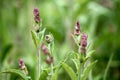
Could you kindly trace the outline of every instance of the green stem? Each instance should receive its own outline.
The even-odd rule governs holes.
[[[48,43],[48,49],[50,53],[51,56],[51,54],[50,43],[49,45]]]
[[[81,69],[80,65],[79,65],[77,73],[78,75],[78,80],[80,80],[80,74],[81,70],[79,69]]]
[[[80,78],[83,73],[84,67],[84,63],[81,63],[81,65],[80,76]],[[80,80],[80,79],[79,78],[79,80]]]
[[[38,56],[37,54],[38,60],[38,80],[39,80],[40,74],[40,46],[37,48],[38,52]]]
[[[53,70],[53,63],[51,63],[50,68],[51,66],[50,78],[50,80],[52,80]]]
[[[51,69],[50,74],[50,80],[52,80],[53,68],[53,63],[51,63],[50,68]],[[48,44],[48,48],[51,56],[52,52],[51,54],[50,44]]]
[[[82,73],[83,75],[84,68],[84,64],[83,59],[84,55],[80,54],[79,60],[80,58],[80,64],[78,68],[78,73],[77,71],[78,75],[78,80],[80,80]]]

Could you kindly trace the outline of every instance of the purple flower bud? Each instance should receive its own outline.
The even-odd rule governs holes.
[[[47,47],[43,42],[41,45],[41,47],[43,54],[49,54],[49,51]]]
[[[21,70],[25,69],[25,65],[23,59],[19,59],[19,66]]]
[[[28,75],[28,72],[27,67],[26,67],[24,62],[23,59],[19,59],[19,66],[22,71],[27,75]]]
[[[83,39],[82,41],[81,39],[81,46],[82,46],[86,47],[87,45],[87,41]]]
[[[75,29],[78,30],[80,30],[80,25],[78,21],[77,21]]]
[[[87,45],[87,36],[88,38],[87,34],[83,33],[82,35],[82,39],[80,44],[82,44],[80,45],[86,47]]]
[[[77,22],[75,27],[74,34],[74,35],[78,35],[76,36],[80,35],[80,26],[79,22]]]
[[[40,23],[40,18],[39,11],[37,7],[35,7],[34,10],[34,19],[36,23]]]
[[[53,64],[53,58],[54,57],[51,56],[47,57],[46,62],[46,63],[50,65],[52,62]]]

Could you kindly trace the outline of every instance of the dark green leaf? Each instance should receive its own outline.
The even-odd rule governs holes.
[[[32,38],[35,45],[37,47],[39,43],[39,38],[38,38],[36,33],[32,31],[31,32]]]
[[[3,62],[7,55],[8,52],[9,54],[9,52],[12,48],[12,44],[8,44],[10,45],[6,45],[2,52],[1,62],[2,61]]]

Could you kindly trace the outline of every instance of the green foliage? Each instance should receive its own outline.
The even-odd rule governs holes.
[[[61,67],[61,63],[55,70],[55,71],[52,76],[52,80],[59,80],[57,79],[59,71]]]
[[[20,70],[14,69],[10,69],[2,72],[0,73],[7,73],[14,74],[19,76],[24,80],[28,80],[28,77]]]
[[[120,11],[120,0],[28,0],[10,0],[12,1],[6,0],[0,0],[0,71],[3,71],[9,68],[18,68],[18,61],[17,63],[18,58],[22,58],[24,59],[27,66],[28,66],[28,70],[33,80],[36,79],[37,71],[36,64],[37,66],[37,57],[36,59],[37,54],[34,54],[37,52],[35,47],[40,46],[40,42],[42,41],[46,43],[44,40],[44,35],[45,35],[50,32],[54,37],[54,43],[52,43],[51,47],[51,51],[54,56],[54,63],[53,67],[57,65],[58,63],[62,61],[71,67],[77,75],[78,77],[78,73],[83,66],[80,62],[81,55],[77,52],[79,44],[78,43],[80,38],[76,40],[76,37],[72,35],[72,37],[77,41],[73,42],[71,38],[71,32],[72,34],[74,29],[75,23],[76,21],[80,21],[81,29],[81,31],[85,32],[89,35],[88,38],[88,42],[90,46],[87,47],[87,53],[85,58],[83,58],[84,64],[88,64],[86,62],[90,60],[93,61],[97,59],[98,61],[97,65],[92,70],[92,74],[91,74],[94,80],[99,80],[105,78],[103,79],[110,80],[118,80],[120,79],[119,75],[120,71],[119,69],[120,65],[120,38],[119,34],[120,30],[120,15],[119,17]],[[41,32],[38,34],[36,34],[33,28],[34,24],[33,9],[36,5],[39,9],[42,22],[42,24],[40,24],[40,28]],[[61,69],[61,67],[54,69],[53,71],[54,79],[62,80],[60,79],[65,76],[66,80],[68,76]],[[42,63],[41,67],[46,69],[47,68],[51,66],[46,64],[44,58],[46,58],[46,56],[41,55],[43,60],[39,61]],[[111,61],[110,55],[111,57],[111,52],[115,54]],[[88,73],[87,79],[90,80],[90,76]],[[10,75],[9,77],[9,74],[6,78],[9,80]],[[41,76],[44,72],[45,71],[42,72],[41,70]],[[68,53],[72,51],[75,51],[72,53]],[[48,72],[52,71],[50,69],[50,67]],[[0,80],[2,80],[2,78],[0,75]],[[34,42],[35,46],[34,48],[33,43]],[[13,75],[12,73],[12,77],[16,77]],[[91,50],[91,49],[95,49],[96,50]],[[102,73],[105,71],[105,74]],[[108,60],[110,61],[108,64]],[[81,72],[80,75],[82,74]],[[32,41],[33,38],[33,42]]]
[[[76,74],[70,66],[63,62],[62,65],[62,66],[68,74],[72,80],[77,80]]]
[[[110,58],[106,68],[105,71],[104,75],[103,80],[106,80],[107,74],[111,64],[113,56],[113,52]]]
[[[93,62],[88,66],[84,69],[83,74],[81,76],[81,80],[86,80],[87,77],[90,71],[91,69],[92,71],[92,69],[97,62],[98,61],[95,61]]]
[[[80,65],[80,61],[77,59],[72,59],[72,61],[74,62],[77,72],[78,70]]]

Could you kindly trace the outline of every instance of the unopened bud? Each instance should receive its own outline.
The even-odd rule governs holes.
[[[19,59],[19,66],[22,71],[27,75],[28,73],[28,71],[23,60],[24,59]]]
[[[78,30],[80,30],[80,23],[77,21],[75,29]]]
[[[48,43],[52,42],[53,39],[51,35],[46,35],[45,38],[46,42]]]
[[[78,36],[79,34],[80,36],[80,31],[78,30],[74,30],[74,35]]]
[[[50,65],[52,62],[53,64],[53,57],[52,56],[48,56],[46,60],[46,63]]]
[[[25,65],[23,59],[19,59],[19,66],[22,71],[25,67]]]

